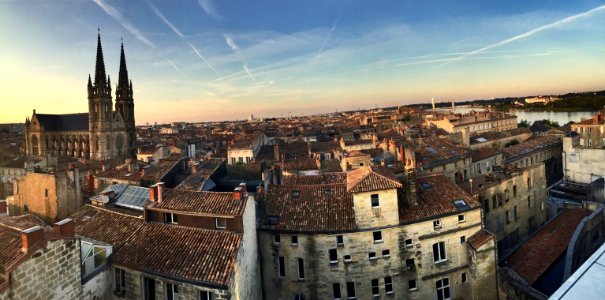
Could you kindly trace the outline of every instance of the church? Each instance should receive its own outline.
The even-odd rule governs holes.
[[[132,81],[128,77],[123,42],[121,46],[118,82],[116,88],[116,97],[115,108],[113,107],[111,79],[106,73],[101,42],[100,33],[98,33],[97,48],[94,83],[89,75],[87,88],[88,92],[88,113],[66,114],[40,114],[34,109],[32,116],[26,119],[25,140],[25,147],[27,156],[36,156],[46,158],[62,156],[98,160],[116,159],[122,161],[127,158],[136,157],[136,135]]]

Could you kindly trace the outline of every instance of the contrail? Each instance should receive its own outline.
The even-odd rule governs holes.
[[[189,79],[191,79],[190,77],[180,70],[180,68],[178,68],[174,62],[169,59],[166,59],[167,62],[180,74],[185,77]]]
[[[198,0],[198,4],[206,13],[207,14],[213,18],[218,20],[222,20],[223,19],[222,15],[218,12],[213,3],[211,0]]]
[[[171,28],[173,32],[182,38],[185,38],[184,34],[169,21],[157,7],[150,2],[149,1],[145,1],[146,3],[154,12],[167,26]]]
[[[334,23],[329,32],[327,37],[322,44],[316,55],[316,58],[319,58],[320,55],[323,51],[325,47],[330,39],[333,32],[334,32],[339,21],[339,19],[337,19]]]
[[[113,18],[123,27],[130,33],[138,39],[150,47],[155,48],[156,46],[140,32],[140,30],[128,22],[119,11],[110,5],[106,3],[102,0],[93,0],[96,4],[100,6],[103,10]]]
[[[256,80],[254,76],[252,74],[247,65],[248,64],[244,64],[243,67],[244,70],[248,75],[251,79],[255,81]]]
[[[226,34],[224,34],[225,42],[238,57],[243,64],[242,68],[250,78],[254,81],[257,81],[248,67],[248,63],[247,62],[243,57],[241,53],[240,48],[232,37]]]
[[[201,53],[188,39],[174,24],[167,19],[164,15],[156,6],[146,0],[145,2],[163,22],[176,34],[185,41],[200,59],[218,76],[221,77],[221,75],[206,59]],[[181,73],[171,61],[169,61],[177,70]]]
[[[451,61],[444,64],[449,64],[449,63],[462,60],[470,56],[498,47],[520,40],[530,37],[538,33],[554,28],[565,25],[582,18],[588,17],[592,15],[601,11],[605,10],[605,5],[603,5],[598,7],[582,13],[567,17],[558,21],[544,25],[526,32],[494,44],[489,45],[485,47],[466,53],[460,56],[455,58]]]
[[[188,44],[191,48],[202,61],[218,76],[221,77],[222,75],[213,67],[199,51],[191,42],[187,41]]]

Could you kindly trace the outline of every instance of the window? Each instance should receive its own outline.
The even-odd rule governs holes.
[[[406,259],[405,264],[406,262],[406,266],[408,270],[415,270],[416,268],[415,262],[414,258],[409,258],[411,259]]]
[[[387,258],[390,257],[390,250],[386,249],[387,250],[383,250],[382,253],[383,258]]]
[[[144,300],[154,300],[156,299],[155,294],[155,280],[150,278],[144,277]]]
[[[296,295],[295,293],[294,300],[304,300],[306,299],[304,294],[300,293],[297,293]]]
[[[337,264],[338,262],[337,249],[331,249],[330,248],[329,253],[330,264]]]
[[[352,259],[351,255],[344,255],[344,262],[351,262],[352,260]]]
[[[25,214],[29,213],[28,205],[24,205],[24,213],[27,213]]]
[[[369,252],[369,260],[373,260],[377,259],[376,254],[375,252]]]
[[[518,215],[518,210],[516,204],[513,208],[514,218],[516,220],[518,220],[519,216]]]
[[[294,236],[291,236],[291,245],[293,246],[297,246],[298,244],[298,237],[296,235],[292,235]]]
[[[506,210],[505,215],[506,224],[510,224],[510,214],[508,210]]]
[[[458,222],[461,223],[465,222],[465,215],[461,214],[462,215],[458,215]]]
[[[497,198],[497,197],[495,194],[493,197],[492,195],[493,209],[496,209],[498,205]]]
[[[411,248],[413,247],[413,243],[412,239],[407,239],[403,242],[405,243],[405,247],[407,248]]]
[[[467,283],[467,275],[464,271],[461,275],[461,282],[463,283]]]
[[[408,280],[408,285],[409,291],[417,291],[417,286],[416,279],[410,279],[412,280]]]
[[[164,223],[175,224],[179,223],[178,222],[178,220],[177,215],[176,215],[172,213],[164,213]]]
[[[249,164],[251,160],[250,157],[246,157],[246,163]]]
[[[355,289],[354,282],[348,282],[346,283],[347,291],[347,295],[348,299],[355,299],[356,297],[355,293]]]
[[[235,165],[236,163],[236,158],[232,157],[231,160],[231,164]]]
[[[285,260],[283,256],[281,256],[279,257],[278,266],[278,273],[280,277],[285,277]]]
[[[378,296],[380,295],[379,284],[378,279],[372,279],[371,281],[372,295],[374,296]]]
[[[489,199],[483,199],[482,204],[483,202],[483,207],[485,211],[485,213],[488,213],[490,210]]]
[[[435,220],[434,222],[433,220],[433,225],[434,229],[442,228],[441,227],[441,221],[439,220]]]
[[[344,243],[343,236],[341,235],[337,235],[336,238],[337,245],[341,246],[345,244]]]
[[[200,291],[200,300],[213,300],[214,298],[212,293],[208,291]]]
[[[273,242],[276,244],[279,244],[281,240],[280,235],[278,234],[274,234],[274,238]]]
[[[333,283],[333,298],[336,300],[337,300],[341,299],[341,295],[340,284],[338,283]]]
[[[226,228],[226,219],[224,218],[216,218],[215,225],[216,225],[216,229],[221,230],[227,229]]]
[[[373,232],[373,239],[375,243],[383,242],[382,241],[382,236],[381,231],[377,231]]]
[[[98,269],[105,265],[107,258],[112,252],[111,247],[107,246],[98,246],[88,242],[81,241],[81,255],[83,274],[83,278],[91,274]]]
[[[433,245],[433,250],[434,262],[437,263],[443,262],[447,260],[445,245],[445,242],[439,242],[434,244]]]
[[[532,207],[531,202],[531,196],[528,196],[527,198],[528,208],[531,208]]]
[[[393,287],[392,278],[389,276],[388,276],[384,278],[385,286],[385,291],[388,295],[393,293]]]
[[[463,243],[465,243],[466,239],[466,237],[465,236],[461,236],[460,238],[460,242]]]
[[[114,271],[114,294],[122,299],[125,295],[125,272],[123,269],[115,268]]]
[[[436,283],[437,295],[437,299],[439,300],[443,300],[450,299],[449,281],[448,278],[443,278],[445,279],[438,280]]]
[[[301,258],[297,258],[297,263],[298,275],[298,279],[303,279],[305,278],[304,267],[304,260]]]
[[[517,197],[517,187],[515,184],[513,187],[513,197]]]
[[[379,207],[379,195],[377,194],[372,194],[371,197],[371,207]]]
[[[505,197],[505,202],[508,202],[510,197],[510,194],[508,190],[506,188],[504,193]]]
[[[47,198],[48,196],[48,189],[45,189],[44,192],[44,197]]]
[[[169,300],[179,300],[179,289],[178,285],[170,284],[171,283],[166,283],[166,299]]]
[[[527,186],[529,190],[531,187],[531,178],[528,178],[527,181]]]

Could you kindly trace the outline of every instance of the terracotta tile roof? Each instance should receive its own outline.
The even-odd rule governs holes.
[[[467,239],[467,243],[476,250],[478,249],[484,244],[490,240],[494,240],[494,235],[486,230],[482,229]]]
[[[416,161],[425,168],[430,168],[455,160],[461,159],[470,156],[470,151],[466,148],[456,144],[444,138],[429,137],[417,140],[407,141],[407,144],[412,146],[415,152]]]
[[[406,224],[438,217],[442,215],[454,214],[460,211],[464,211],[476,209],[480,208],[480,203],[448,178],[440,174],[433,174],[416,178],[417,188],[418,204],[415,206],[410,206],[406,203],[399,204],[400,216],[400,222]],[[460,209],[453,202],[457,200],[462,200],[466,203],[467,207]]]
[[[141,180],[142,175],[140,171],[130,171],[129,172],[127,168],[123,169],[119,169],[121,170],[114,169],[110,169],[100,173],[95,176],[98,178],[113,178],[122,180],[126,180],[137,181]]]
[[[85,205],[77,211],[71,216],[75,224],[75,232],[77,236],[103,243],[119,248],[125,244],[131,237],[134,233],[140,229],[144,222],[142,218],[90,205]]]
[[[471,152],[472,162],[476,162],[485,159],[498,155],[500,152],[490,148],[481,148],[483,149],[471,150]]]
[[[394,189],[403,187],[401,183],[393,173],[391,170],[386,167],[380,166],[368,166],[351,171],[347,175],[347,191],[355,193],[358,192],[367,192],[377,190]]]
[[[169,277],[202,283],[228,286],[233,272],[242,236],[231,232],[210,230],[168,225],[157,223],[146,223],[135,235],[130,242],[113,254],[113,263],[149,273],[165,275]]]
[[[12,217],[0,217],[0,270],[10,272],[16,264],[27,256],[22,250],[22,246],[21,231],[27,229],[38,226],[45,228],[48,227],[42,220],[35,216],[31,215],[22,215],[24,216]],[[5,274],[0,274],[0,278]]]
[[[541,136],[529,139],[519,144],[505,148],[502,151],[505,159],[517,158],[530,153],[536,151],[550,147],[562,143],[561,137],[547,135],[545,136]]]
[[[325,172],[341,172],[343,171],[339,161],[336,159],[331,159],[329,160],[325,160],[321,162],[321,170]]]
[[[309,170],[319,170],[320,168],[320,164],[315,159],[307,157],[301,157],[299,158],[286,160],[284,166],[284,170],[296,171]]]
[[[483,143],[488,141],[492,141],[526,134],[530,134],[533,132],[527,128],[520,127],[506,131],[501,132],[493,131],[485,132],[478,135],[475,135],[470,138],[471,145]],[[481,140],[482,137],[485,141]]]
[[[347,178],[347,173],[341,172],[335,172],[333,173],[326,173],[319,175],[309,175],[305,176],[291,175],[283,177],[283,185],[309,185],[332,184],[346,184]]]
[[[287,231],[306,232],[331,232],[352,230],[356,229],[352,194],[347,192],[346,184],[331,184],[329,185],[273,185],[269,187],[266,198],[265,214],[261,218],[261,228]],[[270,225],[269,219],[279,217],[277,224]]]
[[[551,220],[519,248],[509,257],[504,265],[505,266],[513,269],[531,285],[543,275],[547,270],[567,249],[570,240],[578,225],[584,217],[590,215],[592,211],[580,208],[564,208],[555,218]]]
[[[239,200],[234,199],[233,193],[226,192],[191,191],[175,189],[164,189],[162,203],[155,202],[149,204],[149,208],[165,210],[179,211],[191,213],[221,215],[238,216],[242,216],[246,205],[247,197],[243,197],[243,199]]]

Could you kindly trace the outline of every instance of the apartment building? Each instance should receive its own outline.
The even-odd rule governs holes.
[[[523,168],[531,165],[544,163],[545,167],[545,175],[547,179],[547,184],[550,185],[563,178],[563,162],[562,153],[563,145],[561,139],[556,136],[540,136],[525,140],[527,141],[502,149],[504,161],[503,162],[504,166],[508,167]]]
[[[605,148],[605,136],[604,131],[605,125],[604,114],[602,110],[592,118],[571,125],[571,132],[563,138],[563,152],[564,160],[565,178],[572,181],[587,184],[605,176]]]
[[[429,175],[418,178],[406,189],[387,167],[364,167],[350,172],[312,176],[287,177],[283,185],[270,185],[262,203],[264,212],[259,225],[259,245],[263,275],[263,287],[266,299],[446,299],[459,297],[473,299],[495,298],[495,244],[492,236],[481,229],[480,203],[442,175]]]

